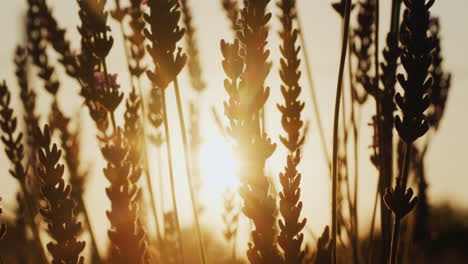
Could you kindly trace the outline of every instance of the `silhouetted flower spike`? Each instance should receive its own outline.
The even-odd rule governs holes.
[[[163,109],[161,99],[162,94],[162,90],[157,88],[152,88],[150,92],[149,102],[148,107],[149,111],[148,112],[148,118],[152,126],[156,129],[160,128],[163,122]]]
[[[327,264],[331,263],[331,256],[330,237],[329,226],[326,226],[322,234],[318,240],[317,243],[317,251],[316,258],[314,263],[321,264]]]
[[[136,200],[140,192],[140,190],[136,184],[141,176],[141,169],[132,163],[132,159],[129,144],[121,129],[118,127],[113,136],[102,149],[103,156],[107,162],[107,167],[103,170],[105,176],[111,185],[105,189],[111,203],[111,210],[106,212],[111,225],[108,234],[111,244],[110,259],[112,263],[120,264],[133,263],[138,264],[149,263],[149,256],[147,253],[147,245],[145,241],[145,232],[138,224],[138,206]]]
[[[77,221],[76,212],[76,202],[70,198],[71,187],[63,181],[64,166],[58,163],[61,155],[61,150],[59,150],[56,144],[51,145],[51,131],[47,124],[42,131],[39,127],[36,127],[34,136],[41,148],[38,153],[39,160],[41,165],[38,168],[38,176],[42,182],[41,193],[47,202],[47,206],[41,209],[40,211],[45,220],[48,224],[48,232],[54,240],[46,245],[53,258],[53,263],[61,263],[80,264],[84,263],[84,257],[80,255],[85,247],[85,242],[78,241],[77,239],[82,230],[81,223]]]
[[[84,25],[79,29],[81,30],[85,29],[87,31],[86,34],[88,34],[89,46],[95,56],[102,60],[106,58],[110,51],[113,45],[113,37],[108,34],[108,32],[110,29],[107,25],[108,12],[104,11],[105,3],[106,5],[107,0],[77,0],[80,7],[79,15],[81,20]]]
[[[32,0],[37,5],[40,18],[40,25],[42,29],[45,29],[45,34],[44,39],[51,43],[55,51],[59,53],[59,62],[64,66],[66,71],[68,75],[74,78],[78,78],[78,64],[74,52],[71,50],[69,41],[65,37],[66,30],[59,27],[56,20],[53,16],[51,11],[48,6],[46,0]]]
[[[230,22],[231,28],[235,33],[238,29],[239,31],[238,18],[239,12],[238,1],[236,0],[222,0],[222,6]]]
[[[52,130],[57,130],[60,132],[61,146],[64,151],[64,159],[69,175],[69,181],[72,189],[70,194],[71,198],[77,202],[76,213],[84,216],[84,218],[88,232],[91,237],[90,245],[92,248],[92,261],[100,260],[101,258],[98,250],[94,232],[90,223],[89,213],[86,209],[84,199],[86,191],[86,185],[89,174],[87,171],[80,171],[80,136],[79,131],[81,131],[79,124],[73,132],[70,128],[71,120],[67,117],[64,114],[58,106],[57,100],[53,100],[51,112],[49,119]]]
[[[134,166],[145,167],[138,164],[142,164],[142,151],[144,151],[143,140],[143,130],[142,123],[140,119],[140,111],[142,102],[135,89],[132,89],[126,101],[126,109],[124,114],[125,124],[123,132],[128,141],[129,145],[129,158]]]
[[[95,72],[94,75],[95,100],[103,107],[109,112],[114,112],[120,104],[123,99],[123,94],[120,90],[120,86],[117,82],[117,74],[108,74],[101,72]]]
[[[11,175],[17,179],[17,180],[25,182],[26,180],[26,171],[22,164],[24,156],[24,148],[22,142],[23,134],[14,135],[17,128],[17,118],[13,116],[13,110],[10,106],[11,97],[5,82],[0,85],[0,126],[3,132],[1,139],[5,147],[5,151],[8,158],[13,164],[14,168],[9,171]]]
[[[26,49],[20,46],[16,48],[15,58],[14,58],[16,69],[16,77],[20,90],[20,97],[24,110],[24,114],[23,118],[25,122],[26,131],[25,132],[27,162],[27,167],[31,166],[35,167],[36,153],[38,148],[37,144],[34,139],[33,134],[34,127],[38,125],[39,118],[36,114],[36,94],[34,90],[29,85],[29,80],[28,69],[29,67],[28,54]]]
[[[395,96],[395,101],[401,111],[403,117],[395,116],[395,127],[405,145],[404,157],[401,168],[401,176],[397,178],[396,185],[393,189],[389,188],[386,191],[383,198],[387,206],[395,215],[395,219],[393,229],[393,234],[389,259],[389,264],[396,264],[397,260],[397,251],[399,236],[399,232],[401,219],[414,209],[418,199],[412,199],[413,193],[411,189],[407,189],[407,185],[411,160],[411,152],[414,141],[423,136],[429,129],[429,124],[426,117],[425,112],[430,105],[430,100],[427,94],[432,84],[432,79],[428,78],[429,70],[432,58],[431,54],[434,48],[434,41],[428,36],[430,19],[429,8],[434,4],[435,0],[404,0],[406,7],[400,32],[400,38],[402,46],[401,62],[406,72],[406,77],[402,74],[398,74],[397,78],[404,91],[404,96],[399,93]]]
[[[206,84],[203,78],[203,74],[200,59],[198,46],[197,39],[195,34],[196,32],[192,22],[193,19],[190,6],[189,5],[188,0],[181,0],[181,9],[183,16],[183,20],[185,28],[185,47],[188,56],[187,65],[189,72],[190,81],[193,89],[201,93],[206,88]]]
[[[284,254],[283,261],[289,264],[302,263],[305,253],[301,248],[304,237],[302,231],[306,223],[306,219],[301,219],[302,203],[300,199],[301,190],[300,186],[301,180],[301,175],[297,168],[301,160],[301,148],[304,143],[305,138],[303,128],[304,123],[301,117],[301,113],[304,108],[305,103],[299,99],[302,89],[299,82],[301,76],[299,55],[300,47],[297,45],[298,31],[293,24],[296,14],[296,0],[281,0],[277,2],[281,10],[280,20],[282,28],[279,34],[282,41],[280,48],[281,54],[280,66],[281,66],[279,73],[282,81],[281,90],[284,100],[284,105],[277,105],[282,115],[281,122],[287,136],[280,136],[280,140],[288,150],[288,154],[284,171],[279,174],[279,177],[282,189],[279,194],[280,200],[280,211],[282,218],[278,221],[280,229],[280,234],[278,238],[278,243],[283,250]]]
[[[145,27],[144,14],[142,8],[142,0],[131,0],[131,5],[128,10],[131,18],[129,24],[132,30],[132,34],[126,37],[129,41],[129,46],[131,58],[129,62],[129,69],[132,75],[136,76],[138,78],[145,72],[147,67],[143,63],[143,59],[145,56],[146,52],[144,43],[145,39],[143,32]]]
[[[46,52],[46,43],[41,25],[41,24],[44,19],[41,15],[40,10],[40,5],[37,3],[43,0],[28,0],[27,30],[28,40],[28,48],[29,54],[32,58],[34,63],[39,69],[38,76],[45,81],[45,87],[48,92],[54,95],[56,94],[59,87],[59,83],[55,76],[55,71],[53,66],[49,65],[48,56]]]
[[[221,51],[224,58],[222,62],[223,68],[228,77],[232,80],[239,79],[244,69],[244,62],[243,58],[239,55],[240,49],[240,45],[237,39],[232,44],[228,43],[223,40],[221,42]]]
[[[0,83],[0,127],[3,133],[2,132],[1,140],[4,144],[7,157],[10,160],[12,168],[8,171],[14,178],[18,180],[20,186],[24,204],[28,218],[28,223],[31,230],[36,244],[39,261],[45,262],[46,258],[43,251],[38,228],[34,220],[34,209],[32,205],[33,197],[29,192],[27,185],[29,178],[27,178],[28,174],[27,170],[23,164],[24,160],[24,147],[22,143],[23,133],[17,133],[17,119],[13,114],[13,110],[10,105],[11,95],[5,82],[2,83]]]
[[[269,52],[266,48],[268,33],[267,23],[271,18],[271,13],[266,13],[266,7],[270,0],[244,1],[245,6],[241,13],[241,29],[237,35],[239,42],[230,45],[221,40],[221,49],[223,56],[223,67],[228,78],[224,82],[225,89],[229,95],[229,100],[224,103],[225,109],[225,115],[230,119],[230,126],[227,133],[236,141],[235,151],[241,158],[242,162],[239,173],[241,184],[239,192],[244,201],[243,213],[254,222],[255,229],[251,233],[251,241],[247,254],[249,261],[254,264],[281,263],[282,259],[277,246],[275,230],[276,221],[275,217],[276,207],[275,198],[270,195],[270,183],[264,172],[265,162],[272,154],[276,147],[261,129],[260,122],[260,112],[269,96],[269,88],[265,86],[265,80],[269,73],[272,64],[268,62]],[[243,48],[239,49],[241,43]]]
[[[240,212],[236,205],[236,193],[229,189],[228,189],[223,193],[224,205],[224,210],[222,214],[222,217],[225,229],[223,230],[223,234],[226,241],[230,242],[235,239],[235,236],[237,236],[238,227],[238,223]]]
[[[443,60],[442,55],[441,41],[439,33],[440,33],[440,26],[438,18],[435,18],[430,21],[430,28],[431,36],[434,41],[435,48],[432,53],[433,57],[432,64],[430,68],[430,73],[433,78],[433,84],[430,91],[430,97],[432,105],[433,106],[428,115],[428,119],[431,125],[436,129],[438,129],[441,120],[444,114],[446,103],[450,89],[451,83],[451,74],[445,71],[442,64]]]
[[[384,198],[385,203],[388,207],[395,215],[398,219],[402,219],[414,209],[418,201],[417,197],[413,197],[414,191],[410,188],[406,189],[406,188],[402,183],[401,178],[397,178],[397,184],[395,189],[387,189]]]
[[[377,94],[375,82],[375,77],[371,76],[369,72],[372,66],[372,58],[371,49],[374,44],[374,40],[373,38],[375,30],[375,7],[374,0],[359,1],[359,12],[357,17],[358,25],[356,29],[354,29],[352,36],[354,40],[351,44],[351,50],[357,58],[356,80],[358,85],[353,90],[354,97],[359,104],[365,103],[369,95],[375,95]],[[360,93],[356,90],[359,85],[366,92]]]
[[[70,126],[71,120],[63,114],[58,105],[57,101],[54,101],[52,105],[51,115],[49,119],[49,123],[52,130],[59,129],[62,149],[64,150],[65,162],[69,173],[70,183],[72,187],[72,198],[78,202],[78,213],[86,210],[81,202],[82,196],[85,191],[86,173],[80,173],[79,166],[80,168],[79,132],[78,134],[79,128],[75,129],[75,131],[71,131]]]
[[[430,99],[427,93],[431,87],[432,83],[432,78],[427,77],[432,58],[431,53],[434,48],[434,41],[428,36],[429,24],[429,9],[433,4],[435,0],[429,0],[426,4],[426,0],[405,0],[406,9],[404,15],[403,23],[400,34],[403,47],[403,52],[401,57],[401,61],[407,74],[406,78],[403,74],[398,74],[398,80],[404,91],[404,96],[398,93],[395,98],[397,104],[402,111],[403,117],[396,116],[395,121],[395,126],[401,138],[405,143],[410,144],[426,133],[430,126],[424,113],[430,105]]]
[[[186,30],[179,28],[178,23],[181,15],[179,10],[179,4],[177,0],[149,0],[148,4],[150,8],[150,13],[144,15],[145,20],[149,23],[151,30],[144,29],[145,36],[151,41],[152,45],[147,45],[147,50],[153,59],[155,67],[154,71],[148,71],[147,74],[150,80],[157,86],[164,89],[173,81],[180,72],[184,66],[187,58],[180,48],[177,48],[177,43],[183,36]]]
[[[397,36],[392,33],[388,33],[386,41],[387,44],[383,52],[384,63],[383,61],[380,66],[382,70],[381,80],[384,88],[382,91],[381,105],[382,109],[382,120],[383,124],[382,133],[383,133],[382,137],[388,137],[388,140],[382,139],[382,140],[391,144],[393,136],[392,132],[394,120],[394,114],[396,107],[394,100],[395,95],[396,73],[398,65],[398,60],[402,51],[398,44]],[[384,147],[384,151],[388,151],[390,153],[382,154],[386,157],[392,157],[392,147],[388,146],[389,147]]]

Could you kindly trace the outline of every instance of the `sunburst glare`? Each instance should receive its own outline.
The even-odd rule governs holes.
[[[215,134],[206,139],[201,148],[200,155],[200,162],[202,175],[204,175],[204,184],[203,186],[204,190],[201,196],[202,202],[208,206],[213,206],[217,207],[222,205],[222,200],[223,194],[226,189],[236,190],[239,183],[236,173],[238,170],[238,162],[233,153],[232,146],[225,138],[218,134]]]

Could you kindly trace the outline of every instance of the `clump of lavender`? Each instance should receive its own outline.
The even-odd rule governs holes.
[[[47,247],[53,258],[53,263],[63,263],[78,264],[84,262],[84,257],[80,256],[85,247],[85,242],[79,241],[77,239],[82,230],[81,223],[77,221],[76,212],[76,202],[71,199],[71,187],[63,181],[64,166],[58,163],[61,155],[61,150],[59,150],[56,144],[51,145],[51,134],[49,126],[46,125],[42,131],[38,126],[35,131],[35,138],[41,148],[38,153],[38,158],[40,162],[37,173],[42,183],[41,192],[44,198],[47,202],[47,206],[40,211],[45,220],[48,224],[48,232],[55,241],[48,243]]]

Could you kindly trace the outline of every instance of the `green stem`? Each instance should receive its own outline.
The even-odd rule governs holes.
[[[206,264],[206,258],[204,250],[203,240],[199,220],[198,208],[193,186],[190,162],[189,157],[189,150],[188,139],[185,124],[182,106],[180,91],[177,76],[173,82],[175,90],[176,100],[178,112],[180,128],[181,130],[184,152],[184,156],[186,171],[189,187],[189,192],[194,216],[195,226],[197,234],[198,244],[201,260],[203,264]]]
[[[179,217],[176,198],[175,184],[175,180],[173,171],[172,160],[172,151],[170,139],[169,127],[167,115],[166,97],[164,89],[161,89],[162,96],[161,97],[161,101],[163,109],[163,119],[165,134],[165,138],[168,160],[169,174],[170,178],[171,194],[172,201],[174,213],[174,220],[178,235],[178,240],[180,253],[181,263],[185,263],[183,246],[182,241],[182,234],[180,226]]]
[[[333,142],[332,186],[332,235],[331,239],[332,259],[332,264],[336,264],[337,262],[336,246],[337,232],[337,169],[338,147],[338,139],[340,107],[340,102],[342,90],[343,82],[344,69],[346,58],[348,44],[350,23],[351,0],[346,0],[345,15],[343,22],[343,31],[341,53],[340,63],[338,75],[338,79],[335,102],[334,119]]]

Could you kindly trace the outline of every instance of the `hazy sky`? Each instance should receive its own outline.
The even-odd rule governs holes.
[[[441,18],[444,58],[444,67],[453,73],[453,80],[445,116],[438,133],[434,138],[427,157],[427,173],[429,177],[431,202],[455,201],[458,205],[467,207],[468,195],[466,191],[466,179],[468,175],[468,159],[466,153],[468,149],[467,123],[468,81],[467,75],[468,63],[467,49],[468,45],[466,14],[468,1],[458,0],[443,1],[438,0],[433,9],[433,13]],[[205,119],[202,126],[205,134],[206,162],[205,171],[209,171],[204,194],[209,207],[221,207],[221,197],[217,198],[226,186],[224,178],[227,165],[221,161],[217,166],[216,155],[208,152],[213,151],[227,152],[224,147],[218,147],[222,142],[208,110],[214,105],[222,114],[222,103],[227,97],[222,85],[224,77],[221,66],[219,43],[221,39],[232,40],[232,35],[218,0],[192,0],[194,21],[199,41],[205,78],[208,84],[208,90],[202,95],[203,113]],[[340,19],[330,7],[330,1],[298,0],[300,16],[303,22],[304,31],[307,41],[322,118],[328,139],[328,145],[331,146],[332,113],[339,57],[339,48]],[[329,189],[327,172],[322,155],[318,135],[309,100],[309,91],[304,78],[304,99],[308,102],[303,116],[311,120],[311,130],[304,153],[302,169],[303,173],[304,207],[311,227],[315,230],[329,222]],[[15,46],[23,40],[22,16],[24,12],[26,0],[4,1],[0,2],[0,30],[2,34],[0,54],[0,78],[6,78],[11,87],[15,87],[14,70],[12,59]],[[371,130],[367,125],[373,108],[371,103],[364,111],[362,117],[362,136],[360,150],[361,170],[363,174],[360,181],[360,194],[359,204],[368,216],[372,202],[376,181],[376,172],[369,164],[369,149]],[[282,101],[279,90],[277,69],[278,61],[278,36],[274,31],[270,36],[270,45],[274,67],[267,82],[273,91],[267,107],[271,117],[268,121],[270,134],[274,141],[278,142],[279,120],[275,104]],[[70,29],[67,35],[74,42],[72,46],[77,48],[77,6],[75,1],[54,0],[49,1],[54,8],[54,13],[59,19],[60,24]],[[128,83],[126,69],[122,57],[121,36],[116,23],[112,21],[112,33],[117,42],[110,58],[110,71],[119,73],[119,79],[123,86]],[[12,202],[14,181],[7,173],[7,168],[3,165],[0,194]],[[381,1],[381,17],[382,39],[384,40],[385,30],[389,28],[390,1]],[[277,174],[284,163],[283,151],[280,146],[277,152],[270,162],[268,171]],[[102,187],[108,184],[103,180],[95,180],[90,192],[101,199],[106,200]],[[60,96],[67,102],[64,106],[78,107],[81,99],[77,100],[76,94],[63,91]],[[104,211],[108,208],[107,203],[90,203],[100,217],[104,218]],[[74,81],[65,82],[62,89],[76,91],[78,87]],[[277,17],[273,16],[272,30],[278,31]],[[176,149],[176,157],[182,163],[180,148]],[[45,109],[49,101],[45,98],[40,108]],[[178,168],[176,172],[184,177],[183,168]],[[277,7],[271,4],[272,12],[278,13]],[[182,77],[182,84],[187,84],[186,77]],[[185,93],[187,98],[194,98],[190,93]],[[103,164],[97,163],[95,167],[100,168]],[[0,156],[4,162],[3,151]],[[186,184],[184,180],[180,180],[181,184]],[[175,112],[169,112],[170,116]]]

